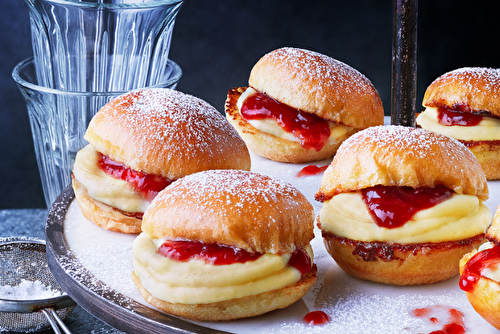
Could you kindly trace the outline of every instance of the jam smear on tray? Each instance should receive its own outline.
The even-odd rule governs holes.
[[[494,270],[500,265],[500,246],[495,246],[492,248],[483,250],[473,255],[469,260],[466,265],[460,278],[459,283],[460,288],[464,291],[469,292],[473,291],[476,283],[482,275],[482,272],[487,269]]]
[[[442,329],[434,330],[428,334],[464,334],[466,331],[464,323],[464,316],[462,312],[456,309],[447,306],[433,305],[433,306],[422,308],[416,309],[411,312],[414,317],[425,319],[433,325],[438,325],[444,323]]]
[[[377,225],[381,227],[390,228],[396,228],[402,226],[414,216],[418,211],[426,209],[438,204],[451,197],[452,191],[446,187],[441,185],[434,187],[422,187],[415,189],[408,187],[387,186],[377,185],[377,186],[366,188],[362,190],[362,197]]]
[[[312,325],[323,325],[329,322],[329,318],[327,314],[325,312],[321,311],[313,311],[306,314],[303,319],[307,324]]]
[[[246,250],[218,244],[214,243],[208,244],[198,241],[188,241],[180,240],[176,241],[168,240],[161,245],[158,250],[158,254],[177,261],[186,262],[193,259],[197,259],[202,260],[211,265],[229,265],[235,263],[243,263],[250,261],[256,260],[263,254],[259,253],[251,253]],[[303,274],[307,273],[312,267],[311,259],[305,250],[301,249],[297,249],[292,255],[289,261],[289,265],[294,267]]]
[[[152,201],[158,193],[172,183],[172,181],[161,176],[148,174],[140,171],[136,171],[127,167],[123,164],[119,163],[100,153],[99,154],[98,166],[105,172],[113,177],[127,182],[138,192],[149,201]]]
[[[328,165],[324,166],[308,165],[303,168],[297,173],[296,177],[300,177],[313,176],[318,175],[324,172],[328,167]]]
[[[482,115],[475,114],[452,110],[443,108],[438,108],[438,122],[443,125],[450,126],[456,125],[461,126],[476,126],[482,121],[483,117]]]
[[[324,147],[330,135],[330,130],[328,121],[313,114],[307,113],[291,107],[277,101],[272,98],[260,93],[256,93],[249,96],[244,102],[241,108],[240,112],[243,118],[247,120],[263,119],[270,118],[274,119],[282,129],[292,134],[298,138],[302,146],[306,149],[312,149],[319,151]]]

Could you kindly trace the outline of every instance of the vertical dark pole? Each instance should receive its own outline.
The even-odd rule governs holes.
[[[417,14],[418,0],[394,0],[394,23],[393,42],[392,59],[393,65],[392,69],[391,102],[391,123],[394,125],[415,126],[416,98],[416,76],[417,68],[416,64],[417,46]]]

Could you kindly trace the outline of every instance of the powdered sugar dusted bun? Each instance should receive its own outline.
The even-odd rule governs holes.
[[[202,321],[223,321],[255,316],[277,309],[286,307],[303,297],[309,291],[316,280],[317,268],[314,264],[312,248],[309,242],[313,239],[314,212],[313,207],[301,193],[289,184],[254,172],[231,170],[212,170],[189,175],[175,182],[160,193],[145,212],[142,228],[143,232],[135,239],[133,247],[133,281],[147,302],[166,312],[190,319]],[[228,253],[244,257],[243,261],[227,260],[230,256],[219,257],[219,250],[212,251],[214,247],[228,249]],[[198,246],[209,259],[194,251]]]
[[[381,126],[367,129],[359,132],[349,138],[342,144],[328,169],[324,173],[321,185],[316,197],[319,201],[324,201],[339,193],[353,191],[377,185],[393,186],[426,187],[433,187],[437,185],[443,185],[453,190],[457,193],[477,196],[482,200],[486,200],[488,196],[488,189],[486,179],[479,163],[472,153],[463,145],[456,140],[443,135],[422,129],[398,126]]]
[[[369,79],[355,69],[344,63],[322,54],[312,51],[297,48],[285,47],[271,52],[263,56],[252,68],[249,79],[249,85],[257,90],[270,96],[278,101],[303,111],[315,114],[319,117],[359,129],[383,124],[383,107],[378,93]]]
[[[483,202],[489,195],[485,176],[479,164],[471,152],[455,139],[422,129],[398,126],[374,127],[358,132],[343,143],[324,175],[316,199],[324,203],[317,219],[327,250],[343,270],[358,278],[387,284],[404,285],[428,284],[445,280],[458,274],[458,262],[462,256],[483,243],[486,230],[491,221],[491,212]],[[418,207],[418,198],[423,199],[424,207]],[[429,191],[431,196],[420,196]]]
[[[314,210],[304,195],[291,185],[270,177],[252,172],[231,170],[214,170],[190,175],[172,184],[158,195],[146,212],[143,219],[142,230],[154,238],[197,240],[207,243],[217,243],[240,248],[250,252],[271,253],[279,254],[293,252],[296,248],[308,245],[313,236]]]
[[[325,145],[319,151],[312,149],[306,149],[298,142],[286,139],[261,131],[253,126],[242,117],[237,106],[237,101],[246,88],[240,87],[229,91],[225,105],[226,115],[228,120],[238,132],[246,143],[249,150],[259,155],[275,161],[293,163],[300,163],[320,160],[329,158],[333,156],[342,142],[347,138],[358,130],[350,127],[342,127],[346,129],[339,137],[331,137]]]
[[[461,286],[461,288],[465,290],[465,294],[468,300],[475,311],[489,323],[497,329],[500,330],[500,304],[498,300],[500,296],[500,283],[498,279],[498,269],[497,264],[492,266],[492,262],[488,262],[488,265],[484,264],[483,272],[489,271],[490,273],[486,275],[475,275],[475,281],[467,284],[465,288]],[[462,258],[459,262],[461,279],[466,278],[461,275],[467,276],[472,273],[467,272],[469,263],[478,254],[478,250],[473,250]],[[487,250],[491,245],[486,244],[480,248],[479,252]],[[486,245],[486,249],[480,249],[484,247]],[[467,285],[472,283],[472,287]],[[495,268],[491,271],[490,267]],[[489,277],[490,275],[495,278]]]
[[[352,134],[369,126],[382,125],[384,117],[383,107],[378,93],[370,81],[358,71],[343,63],[320,53],[307,50],[287,47],[273,51],[263,56],[253,67],[249,79],[249,87],[238,87],[229,91],[225,105],[226,117],[244,139],[251,151],[269,159],[281,162],[298,163],[321,160],[332,157],[341,143]]]
[[[500,69],[477,67],[465,67],[446,73],[435,80],[427,89],[424,96],[423,105],[427,108],[417,117],[416,122],[420,127],[436,132],[442,133],[458,140],[465,144],[475,155],[482,167],[488,180],[500,179]]]
[[[425,92],[423,100],[423,105],[427,107],[444,107],[465,112],[475,112],[488,113],[496,116],[500,116],[500,70],[498,69],[479,67],[465,67],[448,72],[434,80]]]
[[[250,169],[250,157],[245,144],[238,134],[215,108],[199,98],[170,89],[143,89],[130,92],[110,101],[92,118],[84,138],[99,152],[137,171],[158,175],[174,180],[195,172],[211,169]]]

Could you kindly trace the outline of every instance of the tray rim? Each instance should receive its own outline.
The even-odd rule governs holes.
[[[80,306],[89,313],[113,327],[126,333],[149,334],[162,334],[166,333],[185,334],[189,333],[204,334],[228,334],[229,332],[213,329],[192,323],[148,307],[109,287],[85,268],[70,249],[64,234],[64,223],[67,210],[74,199],[74,192],[72,186],[68,185],[53,203],[48,212],[45,229],[46,241],[46,251],[49,268],[62,289]]]

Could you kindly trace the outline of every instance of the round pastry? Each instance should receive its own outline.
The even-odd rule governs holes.
[[[169,89],[141,89],[120,96],[107,103],[91,120],[84,137],[90,144],[77,153],[73,169],[73,186],[76,198],[84,216],[89,220],[106,229],[126,233],[140,233],[143,213],[157,193],[174,181],[189,174],[210,169],[250,169],[250,155],[245,143],[234,129],[218,111],[206,102],[193,96]]]
[[[143,218],[142,233],[135,239],[133,247],[133,280],[142,295],[148,303],[166,312],[189,319],[201,321],[222,321],[255,316],[290,305],[304,296],[312,286],[316,278],[316,268],[310,243],[313,237],[314,213],[312,206],[298,190],[287,183],[254,172],[230,170],[211,170],[190,175],[173,183],[158,195],[147,210]]]
[[[318,217],[318,225],[321,230],[327,250],[342,269],[358,278],[383,283],[399,285],[429,284],[447,279],[459,273],[459,259],[483,242],[486,229],[490,223],[492,214],[483,201],[488,198],[488,190],[485,176],[476,158],[464,145],[449,137],[422,129],[398,126],[379,126],[358,132],[343,143],[323,176],[320,188],[314,197],[323,204]]]
[[[236,128],[251,151],[275,161],[297,163],[319,160],[332,157],[343,140],[359,130],[372,126],[383,124],[384,114],[382,103],[376,90],[368,78],[348,65],[324,55],[312,51],[288,47],[278,49],[263,56],[252,68],[249,79],[249,87],[241,87],[230,90],[225,104],[226,116],[232,125]]]
[[[491,68],[467,67],[448,72],[435,80],[426,90],[423,101],[424,111],[417,116],[416,123],[421,127],[436,132],[442,133],[459,140],[472,151],[482,166],[488,180],[500,179],[500,70]]]
[[[500,295],[500,205],[495,212],[491,226],[487,229],[486,237],[489,241],[480,246],[478,250],[474,250],[463,257],[460,262],[460,277],[459,286],[465,293],[470,303],[479,315],[496,328],[500,330],[500,305],[498,302]]]

